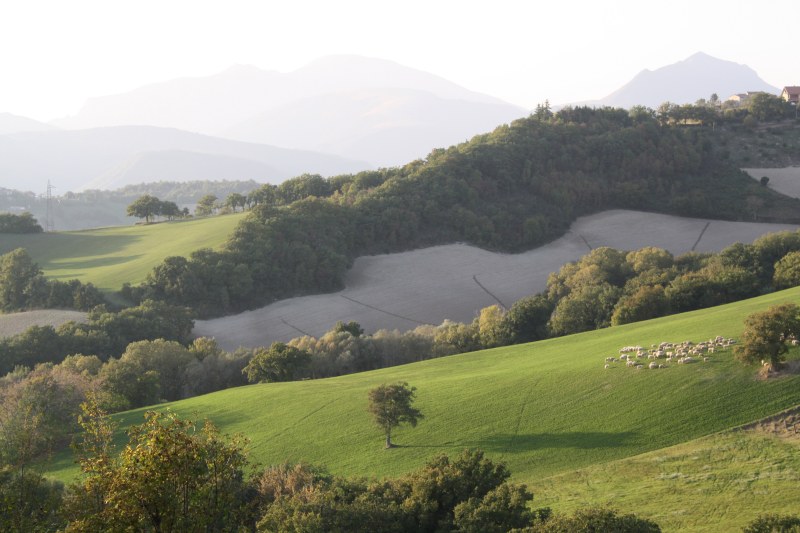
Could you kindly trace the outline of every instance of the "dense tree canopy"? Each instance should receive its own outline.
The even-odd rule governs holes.
[[[8,213],[0,213],[0,234],[5,233],[40,233],[44,230],[38,223],[34,217],[30,212],[24,212],[19,215]]]

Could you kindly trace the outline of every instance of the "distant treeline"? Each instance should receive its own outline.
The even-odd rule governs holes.
[[[141,305],[114,312],[99,304],[89,312],[87,323],[67,322],[56,328],[49,326],[32,326],[21,334],[0,338],[0,376],[21,365],[32,367],[40,363],[59,363],[70,354],[93,354],[104,360],[122,354],[130,343],[141,340],[163,339],[177,341],[185,345],[191,341],[191,334],[194,324],[187,309],[168,305],[161,302],[145,301]]]
[[[617,109],[567,108],[554,114],[545,109],[460,145],[432,152],[426,160],[418,160],[402,167],[334,177],[302,176],[276,186],[266,185],[250,194],[252,211],[240,224],[222,252],[200,250],[188,258],[170,257],[154,269],[140,286],[124,288],[123,295],[135,302],[149,298],[191,307],[202,317],[218,316],[256,307],[287,296],[340,289],[344,272],[358,255],[393,252],[462,240],[487,249],[518,251],[541,245],[563,234],[576,217],[604,209],[623,208],[732,220],[755,219],[760,209],[779,217],[800,217],[800,203],[762,187],[733,166],[714,147],[711,128],[683,128],[660,122],[654,113],[638,113]]]

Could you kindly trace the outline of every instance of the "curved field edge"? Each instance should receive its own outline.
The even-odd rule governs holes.
[[[662,370],[636,370],[620,366],[604,370],[603,359],[630,344],[648,345],[663,341],[704,340],[717,335],[739,337],[745,316],[773,304],[800,299],[800,287],[733,304],[638,323],[533,343],[459,355],[392,368],[322,380],[245,386],[159,406],[189,417],[211,419],[225,433],[242,433],[251,439],[250,458],[263,466],[288,461],[304,461],[327,466],[331,472],[344,475],[394,476],[417,468],[433,455],[444,452],[454,454],[465,448],[482,448],[492,458],[505,461],[518,481],[526,482],[675,445],[770,415],[800,402],[800,375],[765,381],[755,380],[756,369],[734,362],[730,352],[713,356],[713,362],[671,366]],[[382,436],[372,423],[367,412],[367,391],[382,382],[407,381],[418,389],[417,404],[426,417],[416,428],[401,428],[392,439],[401,447],[384,451]],[[49,473],[65,481],[77,473],[70,453],[62,453],[49,464]],[[122,428],[142,421],[143,408],[118,415]]]
[[[754,429],[728,431],[629,458],[602,464],[532,482],[530,488],[534,494],[534,506],[546,506],[564,512],[591,505],[607,505],[649,518],[657,522],[666,531],[716,532],[740,530],[743,526],[763,513],[795,514],[800,506],[800,436],[794,433],[782,435]]]
[[[125,282],[136,284],[144,280],[147,274],[166,257],[179,255],[188,257],[192,252],[201,248],[221,248],[245,213],[237,213],[206,218],[142,225],[102,228],[80,231],[17,235],[6,234],[0,235],[0,255],[19,247],[25,248],[47,277],[60,280],[74,279],[92,283],[104,292],[118,291]]]
[[[444,245],[391,254],[358,257],[345,277],[345,289],[334,293],[303,296],[280,300],[264,307],[229,316],[195,322],[195,335],[214,337],[223,348],[233,350],[240,346],[267,345],[275,341],[287,342],[302,333],[320,336],[338,321],[356,321],[369,333],[382,329],[408,330],[422,323],[439,324],[446,319],[469,323],[481,308],[500,302],[506,306],[526,296],[545,290],[549,273],[558,271],[564,264],[579,259],[593,248],[604,246],[629,250],[652,246],[664,248],[676,255],[695,250],[701,252],[719,251],[736,242],[751,242],[765,233],[797,229],[797,225],[709,220],[627,210],[608,210],[575,219],[565,235],[543,246],[517,254],[498,253],[463,244]]]

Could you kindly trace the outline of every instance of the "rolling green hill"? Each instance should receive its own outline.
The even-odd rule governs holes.
[[[491,458],[506,461],[517,481],[534,483],[547,477],[631,457],[706,436],[800,404],[800,375],[757,381],[755,369],[735,362],[730,351],[713,356],[713,361],[658,370],[636,370],[619,366],[604,370],[604,358],[617,352],[620,347],[635,344],[647,346],[663,341],[704,340],[717,335],[739,336],[745,316],[775,303],[800,300],[800,287],[724,306],[524,345],[465,354],[376,371],[322,380],[247,386],[160,406],[189,417],[210,418],[226,433],[242,432],[251,439],[251,459],[263,465],[299,460],[325,465],[335,474],[387,477],[409,471],[439,452],[455,454],[464,448],[482,448]],[[401,447],[384,451],[382,435],[372,425],[366,409],[368,390],[380,383],[405,380],[418,389],[418,406],[426,417],[416,429],[400,429],[393,440]],[[61,479],[70,479],[76,472],[71,456],[64,452],[50,466],[50,473]],[[122,426],[141,422],[143,409],[120,414]]]
[[[553,507],[566,512],[588,505],[607,505],[646,516],[655,521],[666,531],[686,530],[696,532],[737,531],[762,513],[796,514],[800,500],[797,489],[800,477],[800,438],[759,431],[729,431],[626,459],[602,464],[532,482],[531,487],[537,505]]]
[[[237,214],[156,224],[103,228],[81,231],[33,234],[0,234],[0,255],[19,247],[26,248],[48,277],[64,280],[73,279],[92,283],[105,292],[118,291],[125,282],[138,283],[144,280],[146,275],[167,256],[180,255],[187,256],[193,251],[204,247],[217,249],[224,243],[244,214]]]

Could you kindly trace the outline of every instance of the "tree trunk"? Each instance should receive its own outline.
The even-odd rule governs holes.
[[[386,436],[385,448],[388,449],[393,448],[394,446],[391,441],[391,436],[392,435],[388,434]]]

